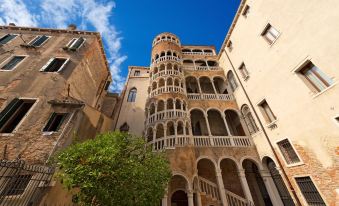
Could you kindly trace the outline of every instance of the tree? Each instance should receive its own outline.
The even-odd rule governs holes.
[[[153,153],[150,148],[145,146],[145,142],[143,138],[134,136],[127,133],[112,132],[99,135],[94,139],[72,145],[57,155],[56,158],[59,169],[58,176],[63,184],[69,189],[77,188],[77,192],[74,199],[81,205],[120,206],[158,206],[164,194],[166,186],[171,176],[169,164],[164,153]]]

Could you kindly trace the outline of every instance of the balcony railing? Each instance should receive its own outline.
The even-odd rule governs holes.
[[[205,52],[207,53],[203,52],[182,52],[182,54],[187,55],[202,55],[209,56],[213,56],[214,54],[210,52]]]
[[[188,93],[187,96],[189,100],[218,100],[229,101],[234,100],[234,98],[232,94],[206,94]]]
[[[185,91],[184,93],[184,88],[177,86],[169,86],[165,87],[162,87],[158,88],[150,93],[150,97],[153,97],[160,94],[167,93],[183,93],[184,95]]]
[[[217,66],[185,66],[184,64],[184,69],[190,71],[222,71],[222,68]]]
[[[172,109],[172,110],[161,111],[156,113],[149,116],[147,123],[150,124],[156,121],[166,120],[167,119],[182,118],[187,116],[187,112],[182,110],[176,110]]]
[[[176,41],[172,39],[161,39],[156,41],[153,43],[153,47],[154,46],[160,43],[161,42],[171,42],[176,44],[180,46],[181,44]]]
[[[184,73],[174,70],[166,70],[161,71],[157,73],[152,75],[151,79],[153,80],[159,77],[171,75],[182,76],[183,74]]]
[[[175,56],[164,56],[160,57],[153,62],[156,63],[156,64],[164,61],[175,61],[179,63],[180,63],[181,60],[177,57]]]
[[[178,135],[176,139],[174,135],[171,136],[163,137],[155,139],[147,144],[152,145],[154,150],[170,149],[174,149],[176,147],[182,147],[184,146],[193,144],[193,146],[198,147],[236,147],[241,148],[252,147],[253,143],[250,137],[246,136],[192,136],[194,137],[187,135]]]

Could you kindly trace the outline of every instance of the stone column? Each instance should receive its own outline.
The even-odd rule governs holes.
[[[203,206],[201,200],[200,192],[198,191],[196,192],[197,202],[197,206]]]
[[[167,100],[164,100],[164,118],[167,118]]]
[[[208,118],[208,114],[204,114],[204,115],[206,122],[209,135],[210,139],[210,143],[213,147],[214,143],[212,137],[212,136],[211,132]]]
[[[153,145],[152,146],[153,150],[157,149],[155,147],[156,133],[156,128],[153,128]]]
[[[177,134],[177,124],[175,121],[174,125],[175,139],[175,145],[179,144],[178,143]]]
[[[200,83],[199,78],[197,78],[197,82],[199,90],[199,92],[202,99],[202,91]]]
[[[187,193],[188,202],[188,206],[194,206],[193,195],[193,191],[191,190],[190,189]]]
[[[167,146],[167,137],[166,139],[167,135],[167,125],[164,125],[164,145],[163,145],[165,149]]]
[[[265,170],[261,170],[260,173],[260,174],[262,177],[267,191],[271,200],[273,205],[282,206],[284,205],[281,199],[278,191],[273,180],[269,171]]]
[[[216,175],[219,191],[220,196],[223,206],[228,206],[228,203],[226,199],[226,195],[224,186],[222,176],[221,169],[217,168],[216,171]]]
[[[228,135],[228,136],[232,136],[232,135],[229,128],[228,124],[226,120],[226,116],[225,113],[223,113],[221,114],[226,128]]]
[[[166,193],[162,199],[162,206],[167,206],[167,200],[168,202],[167,197],[168,199],[167,195]]]
[[[239,176],[241,183],[244,194],[246,199],[249,201],[253,202],[253,200],[247,180],[245,174],[245,170],[243,169],[239,169]]]
[[[216,94],[218,94],[215,87],[213,79],[210,79],[214,92],[214,94],[218,95]],[[218,98],[218,97],[217,96],[217,98]]]

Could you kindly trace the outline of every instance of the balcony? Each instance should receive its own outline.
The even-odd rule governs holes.
[[[167,61],[174,61],[178,63],[182,63],[181,62],[180,58],[179,58],[175,56],[164,56],[160,57],[156,59],[155,59],[153,64],[156,64]]]
[[[157,121],[160,121],[169,119],[182,118],[187,117],[187,112],[182,110],[176,110],[172,109],[172,110],[161,111],[154,114],[152,114],[148,117],[147,122],[149,124],[151,124]]]
[[[182,54],[187,55],[202,55],[209,56],[213,56],[214,54],[210,52],[182,52]]]
[[[233,101],[234,99],[233,95],[231,94],[208,94],[192,93],[188,93],[187,96],[189,100],[216,100],[229,101]]]
[[[173,75],[178,76],[182,76],[183,74],[182,72],[174,70],[165,70],[161,71],[152,75],[151,78],[151,80],[154,80],[159,77],[163,77]]]
[[[152,91],[151,92],[149,96],[151,97],[149,98],[155,97],[153,96],[159,95],[165,93],[180,93],[184,94],[185,92],[184,93],[184,88],[183,88],[179,86],[165,86],[158,88]]]
[[[184,69],[188,71],[222,71],[222,68],[218,66],[185,66],[184,64]]]

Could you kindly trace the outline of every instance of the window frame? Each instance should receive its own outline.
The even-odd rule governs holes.
[[[247,18],[250,11],[250,7],[247,3],[244,7],[244,8],[242,12],[242,17],[243,15],[246,19]]]
[[[9,43],[18,37],[20,34],[12,33],[8,33],[0,37],[1,40],[3,38],[7,35],[16,35],[14,38],[7,42],[8,43],[2,44],[0,42],[0,45],[5,45]]]
[[[252,112],[250,108],[247,104],[243,104],[241,107],[241,113],[244,118],[245,123],[249,131],[250,135],[254,135],[260,131],[259,127],[258,127],[256,122],[252,114]],[[250,114],[252,118],[253,122],[251,120],[249,120],[251,124],[252,127],[254,126],[254,130],[252,134],[248,127],[248,123],[246,122],[247,116],[245,115],[249,114]],[[244,109],[247,107],[248,108],[248,112],[245,114],[244,113]],[[252,125],[252,123],[254,123],[254,125]]]
[[[229,40],[226,45],[227,49],[228,47],[229,52],[232,52],[233,48],[233,42],[230,40]]]
[[[141,75],[141,71],[139,70],[134,70],[133,76],[136,77],[140,77]],[[138,75],[135,74],[138,73]]]
[[[233,93],[237,90],[239,86],[237,80],[236,80],[234,72],[231,70],[229,70],[226,75],[227,82],[229,85],[232,92]],[[235,87],[234,89],[231,83],[231,80],[230,82],[228,78],[230,73],[231,75],[232,73],[232,79],[235,85]]]
[[[129,91],[127,97],[127,102],[131,103],[136,102],[137,88],[136,87],[132,87],[132,88],[127,91]],[[130,96],[132,90],[135,90],[135,92],[132,98],[131,99],[133,101],[130,101]]]
[[[39,71],[45,73],[60,73],[66,66],[70,61],[70,57],[53,57],[51,58],[41,67]],[[49,72],[44,70],[52,63],[54,59],[66,59],[66,60],[63,64],[58,70],[58,71]]]
[[[52,111],[52,112],[49,116],[45,124],[41,130],[41,131],[43,134],[44,135],[51,135],[55,133],[59,133],[60,131],[58,130],[62,127],[69,116],[70,114],[66,112],[58,112]],[[59,127],[57,131],[44,131],[44,130],[53,116],[53,114],[62,114],[64,115],[63,119],[59,125]]]
[[[0,133],[0,136],[13,136],[18,130],[26,119],[30,116],[31,112],[35,109],[36,106],[39,102],[39,98],[22,97],[17,98],[19,99],[26,100],[35,100],[34,104],[32,106],[21,120],[16,126],[11,133]],[[2,112],[11,102],[16,98],[13,98],[5,104],[1,111]]]
[[[304,165],[304,164],[303,160],[298,152],[295,147],[291,140],[291,138],[287,137],[283,138],[282,138],[276,141],[275,143],[277,147],[277,149],[284,162],[285,166],[289,168],[292,167],[294,167]],[[281,150],[278,143],[283,141],[287,139],[290,144],[293,150],[296,154],[299,160],[299,162],[293,163],[288,163],[286,160],[286,159]]]
[[[281,35],[281,31],[277,29],[274,26],[273,27],[271,23],[267,23],[261,33],[260,36],[262,36],[265,41],[271,46],[272,45],[278,40]],[[277,33],[278,31],[278,34],[275,39],[271,42],[271,40],[266,37],[266,35],[268,32],[270,28],[273,28]]]
[[[28,44],[29,45],[33,47],[40,48],[41,47],[48,42],[48,41],[52,36],[45,35],[41,34],[43,35],[38,35],[33,38]],[[42,37],[40,36],[44,36],[48,37],[41,45],[37,46],[33,46],[32,44],[38,37]]]
[[[66,45],[67,49],[71,49],[73,45],[77,42],[80,37],[77,38],[72,38]],[[86,42],[86,38],[82,37],[80,38],[82,38],[85,40],[80,44],[78,48],[75,49],[75,51],[79,50],[84,44]],[[70,43],[75,39],[76,39],[72,44]]]
[[[271,127],[271,126],[275,125],[278,120],[277,116],[274,114],[272,110],[270,105],[268,103],[266,98],[264,98],[260,100],[257,104],[257,106],[258,106],[263,118],[264,118],[267,127]],[[275,119],[270,122],[266,121],[270,118],[269,117],[264,109],[264,107],[262,107],[262,105],[265,101],[267,105],[268,105],[270,110],[273,115],[274,115]],[[264,114],[263,112],[265,112],[265,116]]]
[[[9,72],[13,71],[23,62],[30,56],[28,55],[12,55],[10,56],[3,61],[0,65],[0,72]],[[1,68],[7,64],[15,57],[17,56],[24,57],[24,59],[18,63],[18,64],[13,67],[13,69],[9,70],[2,70]]]
[[[307,173],[308,174],[300,175],[293,175],[292,177],[294,182],[297,187],[297,188],[299,191],[300,196],[302,197],[302,202],[303,200],[304,205],[308,205],[308,203],[301,190],[297,182],[296,178],[307,177],[309,177],[311,180],[313,184],[317,190],[317,191],[321,197],[325,204],[325,205],[329,205],[326,201],[326,199],[322,197],[324,197],[324,196],[314,180],[314,179],[311,174]]]
[[[245,63],[243,61],[238,68],[239,71],[244,81],[248,80],[250,76]]]

